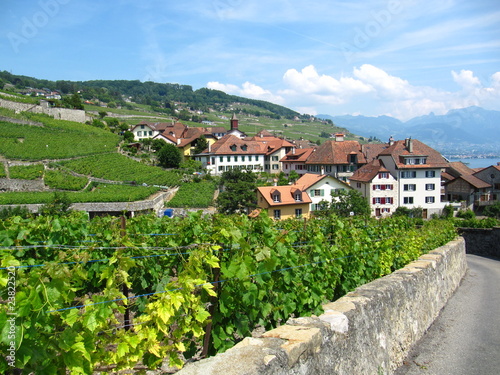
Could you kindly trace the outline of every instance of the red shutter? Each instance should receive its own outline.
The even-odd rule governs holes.
[[[386,189],[386,185],[381,185],[381,190],[385,190]]]
[[[376,198],[373,198],[373,204],[376,204]]]
[[[381,204],[385,204],[386,202],[386,198],[381,198]]]
[[[376,190],[376,185],[373,185],[373,190]]]

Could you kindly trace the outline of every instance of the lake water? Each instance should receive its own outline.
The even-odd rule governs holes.
[[[461,161],[465,164],[470,168],[484,168],[488,167],[492,165],[496,165],[499,161],[500,163],[500,158],[495,159],[487,158],[482,159],[480,158],[458,159],[453,158],[449,158],[449,161],[452,162]]]

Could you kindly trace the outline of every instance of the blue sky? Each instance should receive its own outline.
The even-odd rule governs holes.
[[[390,115],[404,120],[431,112],[442,114],[451,109],[476,105],[500,111],[500,3],[496,0],[395,0],[381,1],[273,0],[222,0],[148,1],[114,0],[107,1],[73,0],[4,0],[0,6],[0,69],[17,74],[53,80],[121,79],[189,84],[195,89],[206,87],[222,90],[231,94],[271,101],[307,114],[360,114],[368,116]]]

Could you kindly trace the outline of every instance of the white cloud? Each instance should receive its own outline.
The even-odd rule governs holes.
[[[473,72],[469,70],[461,70],[459,74],[454,71],[452,71],[452,76],[454,81],[458,84],[465,89],[471,89],[471,88],[480,86],[481,84],[478,78],[474,76]]]
[[[240,96],[255,99],[268,101],[277,104],[284,104],[284,99],[278,95],[274,95],[271,91],[263,89],[263,88],[247,81],[240,87],[236,85],[230,84],[225,84],[218,82],[213,81],[208,83],[207,87],[211,89],[218,90],[222,91],[226,93]]]
[[[276,94],[250,82],[246,82],[240,86],[215,82],[209,82],[208,87],[241,96],[269,101],[284,105],[300,112],[309,114],[326,113],[334,115],[339,113],[362,113],[366,116],[387,114],[403,120],[431,113],[444,114],[450,110],[476,105],[499,110],[500,94],[500,71],[491,75],[489,87],[484,86],[471,70],[451,71],[451,78],[460,85],[460,90],[452,92],[427,86],[412,85],[408,80],[392,75],[380,68],[369,64],[354,68],[351,75],[344,75],[338,78],[325,74],[320,74],[313,65],[309,65],[300,70],[288,69],[283,76],[284,88],[278,90]]]

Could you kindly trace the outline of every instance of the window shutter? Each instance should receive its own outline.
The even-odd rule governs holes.
[[[386,199],[385,198],[381,198],[381,204],[385,204],[386,203]]]
[[[373,185],[373,190],[376,190],[376,185]]]
[[[320,191],[320,196],[323,197],[324,195],[324,191],[322,188]]]
[[[381,190],[385,190],[386,189],[386,185],[381,185]]]
[[[376,204],[376,198],[373,198],[373,204]]]

